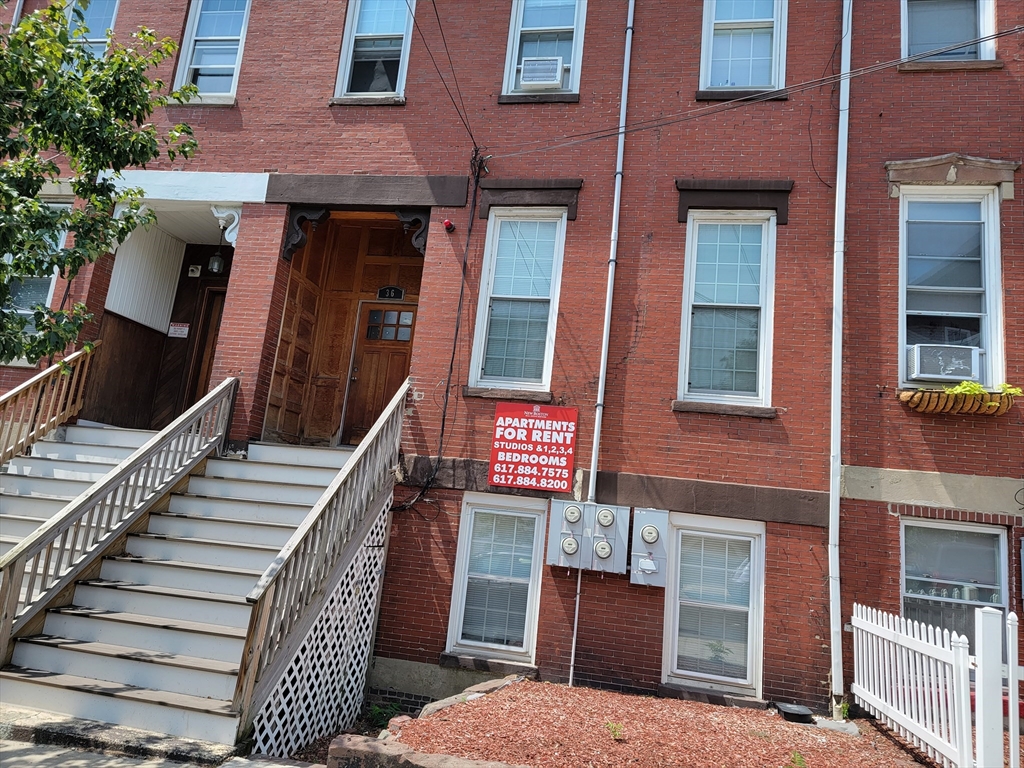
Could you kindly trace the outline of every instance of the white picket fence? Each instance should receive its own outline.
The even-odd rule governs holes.
[[[986,768],[1004,765],[1003,679],[1007,684],[1008,709],[1009,767],[1020,768],[1018,634],[1017,615],[1010,613],[1004,622],[1001,611],[990,608],[976,608],[976,657],[969,656],[968,639],[951,632],[913,622],[855,603],[852,622],[854,635],[854,681],[851,687],[857,703],[941,765],[957,768]],[[971,701],[971,669],[975,671],[976,729],[972,740]],[[1008,665],[1002,665],[1002,635],[1005,631]]]

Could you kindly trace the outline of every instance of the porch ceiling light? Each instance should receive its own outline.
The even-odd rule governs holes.
[[[226,222],[223,219],[219,220],[220,229],[218,246],[215,252],[210,258],[207,267],[209,272],[214,275],[222,273],[224,269],[225,263],[224,259],[221,254],[221,249],[224,242],[224,234],[226,227]]]

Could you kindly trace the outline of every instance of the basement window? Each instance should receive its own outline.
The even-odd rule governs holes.
[[[336,92],[338,98],[354,96],[392,100],[403,95],[413,23],[414,0],[355,0],[349,3]]]

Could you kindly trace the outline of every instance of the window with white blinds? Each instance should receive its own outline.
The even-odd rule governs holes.
[[[566,213],[565,209],[492,209],[488,231],[485,262],[470,384],[476,386],[497,386],[530,389],[546,389],[549,385],[554,343],[554,320],[557,316],[557,303]]]
[[[502,505],[521,501],[510,497],[479,499],[482,494],[467,494],[460,530],[460,539],[449,636],[449,649],[502,657],[527,658],[532,656],[541,563],[542,523],[543,504],[528,499],[521,509]]]
[[[914,56],[934,51],[938,52],[921,59],[927,61],[995,59],[995,45],[993,40],[977,40],[995,33],[995,0],[903,0],[902,7],[903,22],[902,57]]]

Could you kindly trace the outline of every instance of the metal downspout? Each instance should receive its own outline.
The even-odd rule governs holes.
[[[626,123],[635,5],[635,0],[629,0],[625,42],[622,84],[621,88],[615,177],[611,235],[599,379],[595,416],[587,501],[593,503],[596,499],[596,487],[608,362],[613,298],[619,231]],[[569,687],[574,683],[575,660],[578,631],[582,573],[582,569],[578,570],[569,676]]]
[[[852,0],[843,0],[841,70],[837,155],[833,273],[832,345],[831,358],[829,518],[828,533],[828,566],[831,666],[831,689],[833,718],[842,719],[841,704],[844,696],[843,663],[843,634],[841,604],[839,548],[842,419],[843,311],[846,211],[852,33]]]

